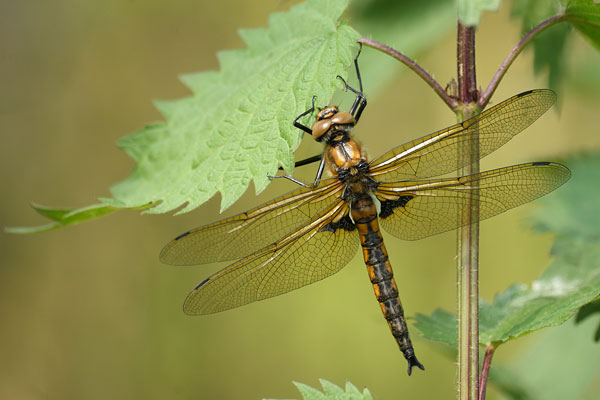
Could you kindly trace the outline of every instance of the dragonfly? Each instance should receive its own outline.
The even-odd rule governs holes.
[[[314,184],[303,184],[290,176],[282,175],[302,185],[297,189],[235,216],[190,230],[178,236],[165,246],[160,255],[161,262],[174,265],[195,265],[224,261],[237,260],[199,283],[186,297],[183,308],[187,315],[201,315],[219,312],[283,294],[331,276],[348,264],[360,246],[375,295],[392,334],[408,364],[408,376],[414,367],[425,369],[417,358],[410,338],[397,286],[379,224],[388,234],[404,240],[417,240],[464,226],[460,211],[474,200],[479,204],[479,220],[486,219],[538,198],[556,189],[571,177],[568,167],[552,162],[531,162],[458,177],[440,177],[465,166],[467,162],[458,157],[460,146],[477,144],[479,159],[499,148],[545,113],[555,101],[557,95],[551,90],[530,90],[512,97],[472,118],[394,148],[370,162],[361,143],[351,135],[367,105],[356,55],[354,63],[360,89],[355,89],[339,76],[346,88],[357,96],[347,113],[332,105],[316,109],[314,96],[312,106],[293,121],[293,125],[325,145]],[[316,119],[310,128],[300,120],[316,112]],[[330,177],[322,178],[326,168]]]

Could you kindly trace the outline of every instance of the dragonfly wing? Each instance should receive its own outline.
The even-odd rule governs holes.
[[[285,293],[325,278],[337,272],[347,264],[354,255],[359,243],[358,237],[353,224],[347,213],[348,209],[347,204],[341,200],[326,211],[321,213],[301,229],[221,270],[200,283],[187,297],[184,304],[184,312],[193,316],[218,312]],[[346,214],[339,222],[331,223],[335,216]]]
[[[162,262],[173,265],[192,265],[237,259],[245,256],[276,241],[283,236],[295,230],[320,211],[339,201],[343,186],[337,179],[324,181],[316,188],[301,188],[290,192],[253,209],[224,220],[197,228],[180,235],[165,246],[161,252],[160,257]]]
[[[480,220],[492,217],[520,205],[531,201],[547,194],[560,186],[570,178],[570,172],[568,168],[559,164],[558,163],[529,163],[492,170],[468,176],[428,181],[400,182],[396,184],[389,183],[381,184],[376,193],[381,202],[381,225],[388,233],[405,240],[416,240],[457,228],[466,223],[462,222],[460,210],[469,206],[471,197],[479,201]],[[395,196],[401,196],[396,199],[391,199]]]
[[[377,181],[399,181],[409,179],[419,179],[442,175],[456,170],[465,165],[468,160],[462,163],[458,161],[459,147],[478,139],[479,145],[479,159],[499,148],[531,124],[549,109],[556,99],[556,94],[550,90],[543,89],[527,91],[512,97],[468,120],[397,147],[384,154],[371,163],[370,176],[376,177]]]

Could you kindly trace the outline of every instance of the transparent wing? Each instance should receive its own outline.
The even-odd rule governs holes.
[[[545,195],[559,187],[570,178],[570,172],[567,167],[554,163],[529,163],[489,171],[464,177],[425,181],[390,183],[381,184],[376,192],[379,199],[401,196],[398,200],[381,201],[381,225],[388,233],[405,240],[416,240],[463,226],[460,213],[461,207],[468,207],[471,196],[479,200],[480,220],[494,216]]]
[[[184,313],[192,315],[199,315],[218,312],[282,294],[320,280],[337,272],[348,263],[355,253],[359,243],[358,236],[349,217],[345,217],[346,226],[335,229],[322,229],[335,218],[336,213],[347,213],[348,205],[341,200],[325,212],[321,213],[308,224],[299,230],[284,237],[280,240],[234,263],[206,279],[189,294],[184,303]]]
[[[377,181],[399,181],[408,179],[425,178],[442,175],[456,170],[466,164],[458,161],[458,148],[467,142],[479,140],[479,159],[499,148],[539,118],[556,101],[556,94],[550,90],[531,90],[512,97],[468,120],[394,148],[373,161],[370,170],[370,176],[376,177]]]
[[[173,265],[192,265],[238,259],[247,255],[274,242],[283,236],[297,229],[322,210],[339,201],[343,185],[336,179],[323,180],[317,188],[301,188],[290,192],[253,209],[224,220],[197,228],[180,235],[165,246],[161,252],[160,257],[162,262]]]

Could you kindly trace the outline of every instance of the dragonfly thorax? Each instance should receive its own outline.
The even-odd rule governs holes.
[[[362,146],[357,140],[350,136],[349,132],[341,131],[337,131],[329,136],[325,155],[327,165],[332,175],[336,176],[345,183],[350,183],[358,181],[367,176],[369,171],[369,166],[366,154]]]

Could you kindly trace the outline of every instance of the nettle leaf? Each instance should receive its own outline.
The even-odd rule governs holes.
[[[4,230],[8,233],[25,234],[42,232],[61,228],[69,225],[73,225],[111,213],[119,208],[102,204],[98,204],[92,205],[78,209],[60,209],[34,204],[31,207],[41,215],[53,221],[42,226],[24,227],[5,227]],[[152,206],[152,204],[148,204],[138,207],[132,207],[132,209],[145,209]]]
[[[600,51],[600,3],[592,0],[569,0],[565,9],[566,19],[585,37]]]
[[[291,12],[271,14],[268,29],[253,29],[240,32],[248,48],[219,53],[221,70],[184,76],[182,81],[195,93],[192,97],[157,104],[167,121],[147,128],[117,142],[138,164],[130,177],[111,189],[117,202],[129,205],[161,200],[160,204],[147,211],[153,213],[169,212],[185,204],[180,213],[191,211],[220,191],[222,197],[221,210],[228,207],[243,194],[252,180],[258,193],[270,183],[267,174],[275,174],[280,164],[291,173],[294,161],[293,153],[302,138],[302,132],[292,125],[293,118],[310,107],[312,97],[317,96],[318,104],[325,106],[339,82],[335,75],[346,76],[346,69],[356,53],[358,34],[346,24],[338,21],[347,5],[347,0],[310,0],[291,8]]]
[[[324,379],[320,379],[321,386],[323,387],[323,392],[302,383],[294,382],[303,397],[304,400],[373,400],[372,396],[367,388],[364,389],[362,393],[350,382],[346,382],[345,389],[342,388]]]
[[[248,48],[221,52],[219,56],[221,70],[183,76],[182,80],[193,92],[192,96],[178,100],[157,102],[157,106],[166,119],[164,123],[156,123],[118,141],[117,145],[138,163],[129,177],[111,188],[114,198],[100,198],[104,212],[153,204],[147,213],[164,213],[183,206],[179,213],[191,211],[220,191],[222,199],[221,210],[227,208],[240,197],[252,180],[258,193],[270,183],[267,174],[275,174],[279,165],[291,174],[294,162],[293,152],[299,144],[304,134],[291,124],[295,117],[310,107],[312,97],[317,95],[317,106],[325,106],[340,83],[336,75],[347,76],[347,69],[356,54],[358,33],[340,19],[347,6],[348,0],[309,0],[291,8],[289,12],[272,14],[269,19],[269,27],[239,31]],[[68,212],[89,219],[96,216],[86,207]],[[40,231],[44,227],[32,228],[12,228],[13,232]]]
[[[600,368],[598,361],[598,344],[594,343],[592,339],[596,325],[600,319],[596,317],[576,325],[572,320],[554,329],[546,330],[524,349],[520,350],[518,356],[510,360],[508,364],[495,361],[490,371],[489,381],[503,394],[502,398],[517,400],[532,400],[536,399],[553,400],[579,400],[595,398],[585,396],[585,394],[597,393],[598,375]]]
[[[477,26],[480,22],[482,11],[497,11],[500,5],[500,0],[458,0],[457,4],[458,14],[458,18],[461,22],[463,24],[467,26]]]
[[[597,211],[597,200],[600,196],[600,154],[577,158],[567,163],[571,168],[573,179],[560,190],[540,201],[544,206],[537,209],[532,217],[536,229],[557,234],[552,252],[554,259],[546,271],[530,285],[516,284],[494,298],[492,304],[480,299],[480,345],[500,344],[544,327],[559,325],[575,314],[579,308],[596,299],[600,294],[600,218]],[[456,317],[447,311],[436,310],[431,316],[417,315],[415,325],[424,337],[456,346]]]
[[[420,335],[430,340],[439,342],[455,346],[457,345],[457,322],[456,315],[441,309],[437,309],[429,316],[417,312],[414,317],[414,326]]]

